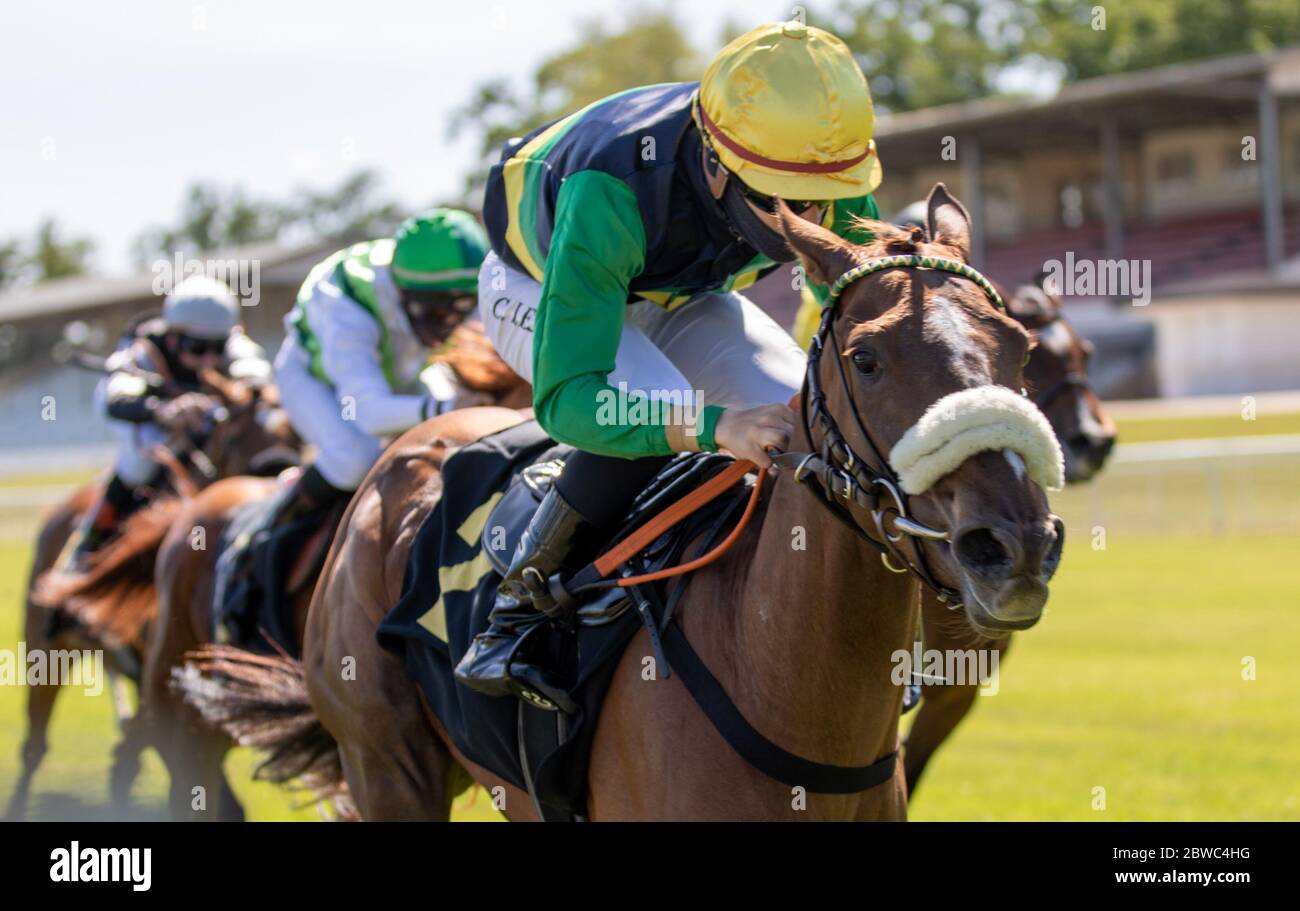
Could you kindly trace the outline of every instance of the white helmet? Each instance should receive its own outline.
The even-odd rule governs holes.
[[[168,328],[200,338],[225,339],[239,322],[239,307],[228,286],[223,282],[204,275],[195,275],[182,280],[165,299],[163,307],[163,318]]]

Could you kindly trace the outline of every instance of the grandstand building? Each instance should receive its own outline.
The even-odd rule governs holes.
[[[902,114],[883,120],[877,137],[886,177],[879,194],[883,212],[897,211],[942,179],[965,202],[975,223],[975,263],[1009,286],[1033,280],[1053,263],[1126,263],[1150,281],[1137,302],[1130,293],[1102,293],[1082,287],[1064,297],[1067,313],[1103,344],[1113,337],[1112,348],[1141,337],[1130,325],[1154,329],[1154,388],[1125,388],[1118,369],[1109,392],[1174,396],[1300,388],[1300,147],[1300,47],[1264,54],[1239,55],[1078,82],[1046,100],[987,99]]]

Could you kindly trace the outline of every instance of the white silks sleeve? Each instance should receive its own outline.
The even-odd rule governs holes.
[[[376,437],[400,433],[420,423],[426,415],[426,396],[398,394],[393,391],[383,371],[380,346],[381,328],[376,319],[359,304],[347,297],[333,283],[326,281],[317,286],[314,299],[307,308],[309,324],[319,343],[322,367],[334,386],[336,396],[344,415],[355,422],[364,433]],[[436,409],[430,404],[427,409],[431,414]]]

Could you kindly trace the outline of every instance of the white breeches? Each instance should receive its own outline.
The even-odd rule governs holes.
[[[680,395],[683,404],[747,407],[788,401],[801,387],[807,358],[789,334],[752,302],[737,292],[703,294],[670,312],[646,300],[628,306],[614,370],[607,379],[610,385],[626,384],[629,390],[647,391],[653,399],[666,394]],[[510,268],[493,253],[487,255],[479,275],[479,313],[489,338],[504,360],[521,376],[531,383],[533,375],[533,330],[542,286],[528,275]],[[703,399],[695,403],[696,390]]]

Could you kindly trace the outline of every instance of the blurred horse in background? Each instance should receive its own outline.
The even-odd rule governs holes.
[[[1012,294],[1002,293],[1014,317],[1029,330],[1036,343],[1024,371],[1026,391],[1048,418],[1063,450],[1067,483],[1088,482],[1102,469],[1116,442],[1116,428],[1087,378],[1093,347],[1063,316],[1060,300],[1039,283],[1020,287]],[[904,764],[909,792],[914,794],[924,769],[934,754],[974,707],[980,684],[969,680],[927,684],[906,742]],[[1004,657],[1012,639],[1011,634],[994,640],[977,635],[928,593],[923,593],[922,620],[924,648],[949,654],[969,650],[990,650]]]
[[[26,593],[25,640],[28,651],[103,649],[106,669],[112,674],[116,711],[121,722],[130,714],[130,702],[124,679],[139,680],[145,630],[156,609],[151,583],[152,563],[148,549],[137,544],[156,535],[177,503],[219,477],[258,471],[275,473],[295,461],[300,444],[280,404],[275,387],[257,381],[233,380],[213,370],[203,376],[205,390],[220,402],[226,415],[202,441],[179,433],[155,453],[165,470],[153,503],[136,514],[107,547],[92,555],[84,575],[55,567],[86,512],[98,499],[104,478],[82,484],[45,516],[38,532]],[[33,778],[48,749],[47,729],[61,686],[51,682],[27,687],[27,736],[21,749],[22,769],[6,811],[7,818],[18,819],[25,815]]]
[[[171,689],[173,670],[182,667],[185,653],[213,643],[215,631],[214,590],[217,564],[225,550],[225,532],[242,508],[272,496],[283,479],[238,475],[222,479],[189,497],[173,498],[128,520],[120,539],[105,548],[114,570],[83,578],[63,595],[84,602],[97,602],[118,586],[132,583],[147,592],[151,623],[146,637],[140,681],[140,711],[123,724],[123,736],[115,748],[109,787],[114,804],[126,808],[143,749],[152,745],[164,761],[171,779],[169,805],[171,816],[178,820],[242,820],[244,814],[223,772],[223,760],[234,743],[225,732],[207,723]],[[447,346],[432,359],[449,365],[465,388],[484,393],[511,413],[531,406],[531,387],[503,362],[477,324],[464,324],[454,332]],[[314,574],[288,584],[293,640],[300,643],[316,579]],[[195,528],[202,528],[208,547],[194,549],[191,538]],[[207,798],[196,805],[193,788],[202,787]]]

